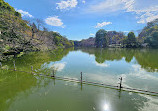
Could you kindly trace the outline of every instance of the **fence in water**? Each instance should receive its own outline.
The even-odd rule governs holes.
[[[73,82],[81,83],[81,85],[82,87],[82,84],[86,84],[91,85],[98,86],[102,87],[115,89],[121,91],[127,91],[137,93],[149,95],[154,96],[158,96],[158,92],[151,91],[139,89],[134,88],[124,87],[122,83],[123,79],[122,77],[119,78],[120,82],[116,86],[102,83],[95,82],[85,81],[83,77],[83,73],[81,71],[80,76],[80,80],[71,78],[64,77],[60,77],[55,75],[55,71],[53,69],[53,75],[41,74],[35,73],[35,69],[34,71],[33,66],[31,66],[31,70],[30,72],[18,70],[16,68],[15,61],[13,61],[13,63],[14,69],[3,68],[1,61],[0,64],[1,70],[7,70],[21,72],[27,73],[35,75],[37,75],[45,77],[52,77],[50,78],[61,80]]]

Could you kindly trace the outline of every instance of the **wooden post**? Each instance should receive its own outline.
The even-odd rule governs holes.
[[[2,70],[2,63],[0,61],[0,66]]]
[[[122,77],[118,78],[120,79],[120,84],[119,82],[120,85],[119,87],[121,90],[122,86]]]
[[[82,78],[83,80],[82,75],[82,71],[81,74],[81,84],[82,82]]]
[[[53,68],[53,77],[52,75],[54,82],[54,87],[55,85],[55,72]]]
[[[55,73],[53,69],[53,77],[55,77]]]
[[[31,70],[32,72],[31,73],[33,74],[33,66],[31,66]]]
[[[16,70],[15,61],[13,61],[14,69],[15,72]]]
[[[83,75],[81,71],[81,78],[80,76],[81,80],[81,92],[82,90],[82,86],[83,76],[82,78]]]

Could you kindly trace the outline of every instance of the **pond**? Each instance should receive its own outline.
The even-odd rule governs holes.
[[[48,77],[44,77],[22,72],[6,70],[0,70],[0,111],[158,111],[158,96],[148,95],[144,94],[118,90],[114,89],[85,84],[81,85],[80,83],[73,82],[54,79]],[[56,76],[72,78],[80,80],[80,73],[83,72],[83,80],[113,85],[118,85],[119,77],[123,77],[123,86],[126,87],[135,88],[152,91],[158,92],[158,49],[107,49],[85,48],[72,48],[68,49],[60,49],[55,51],[49,52],[34,52],[27,54],[13,60],[7,61],[2,63],[5,68],[13,69],[13,61],[15,60],[16,69],[24,71],[31,72],[31,67],[32,65],[36,73],[48,73],[52,76],[52,69],[54,70]]]

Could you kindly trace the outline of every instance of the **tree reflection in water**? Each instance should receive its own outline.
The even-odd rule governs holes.
[[[120,49],[122,48],[118,49],[114,49],[116,48],[110,49],[112,48],[108,49],[109,48],[105,49],[88,48],[80,48],[82,49],[78,49],[80,50],[87,53],[95,55],[95,58],[96,62],[100,63],[104,63],[106,61],[112,61],[116,60],[118,61],[124,58],[125,58],[125,61],[129,63],[130,62],[131,62],[134,57],[140,66],[141,64],[141,68],[143,68],[150,72],[154,72],[158,70],[158,49]]]

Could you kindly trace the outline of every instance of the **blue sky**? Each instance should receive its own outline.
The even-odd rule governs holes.
[[[7,2],[23,15],[24,20],[25,19],[35,19],[37,18],[43,20],[49,30],[56,31],[65,36],[69,39],[74,40],[79,40],[84,39],[95,36],[95,33],[100,29],[104,29],[108,31],[112,30],[125,32],[126,33],[130,31],[134,31],[135,33],[146,25],[146,23],[152,21],[157,18],[158,18],[158,0],[4,0]]]

